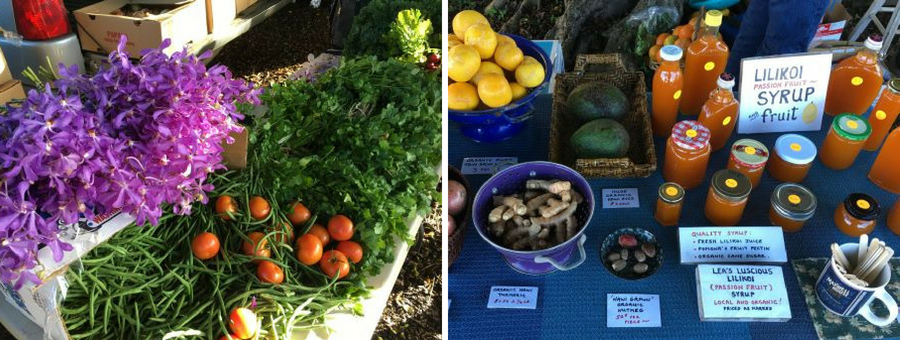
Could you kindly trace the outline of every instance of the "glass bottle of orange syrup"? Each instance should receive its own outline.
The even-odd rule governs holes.
[[[873,131],[871,136],[867,140],[864,149],[868,151],[875,151],[881,146],[895,121],[900,113],[900,78],[893,78],[888,82],[888,86],[882,91],[881,95],[870,114],[868,119]]]
[[[727,73],[722,73],[717,80],[717,88],[711,92],[708,99],[703,106],[699,118],[700,123],[707,127],[710,132],[710,140],[711,150],[715,151],[720,149],[726,145],[733,132],[738,115],[739,103],[734,97],[732,90],[735,84],[733,75]]]
[[[872,35],[865,41],[865,48],[855,55],[840,62],[831,72],[825,102],[825,112],[830,115],[837,115],[845,113],[860,115],[866,112],[877,96],[883,82],[881,67],[878,62],[878,53],[882,46],[882,37],[878,35]]]
[[[652,84],[652,110],[651,119],[653,132],[658,137],[664,137],[669,136],[677,118],[683,85],[683,79],[680,61],[683,55],[683,51],[680,47],[673,45],[667,45],[662,48],[659,53],[663,61],[655,72]]]
[[[704,25],[697,33],[695,39],[688,47],[685,54],[684,86],[680,108],[681,112],[688,115],[699,115],[702,106],[709,97],[711,91],[716,88],[716,81],[725,68],[729,53],[728,47],[722,40],[719,34],[719,28],[722,22],[722,12],[717,10],[711,10],[706,13]]]

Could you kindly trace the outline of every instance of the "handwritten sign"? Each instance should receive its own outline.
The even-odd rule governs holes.
[[[538,289],[537,287],[525,287],[503,286],[493,286],[490,293],[487,308],[494,309],[498,308],[517,309],[536,309]]]
[[[746,58],[741,61],[741,69],[738,132],[742,134],[793,131],[820,131],[824,108],[825,99],[831,70],[832,53],[804,53],[771,57]]]
[[[506,168],[518,163],[517,157],[471,157],[469,158],[464,158],[461,168],[461,172],[465,175],[492,175]]]
[[[603,207],[604,209],[615,208],[639,208],[639,197],[637,188],[620,188],[618,189],[602,189]]]
[[[613,328],[628,327],[661,327],[660,308],[659,295],[639,294],[607,294],[607,327]]]
[[[697,266],[696,273],[700,317],[702,321],[785,321],[790,320],[791,316],[790,306],[785,285],[783,271],[779,266],[719,265],[710,265],[704,264]]]
[[[712,263],[785,263],[787,259],[782,227],[680,227],[679,232],[681,264]]]

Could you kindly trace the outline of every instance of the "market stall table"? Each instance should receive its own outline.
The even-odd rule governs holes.
[[[792,320],[782,323],[754,322],[701,322],[698,315],[695,265],[679,265],[677,227],[661,227],[653,218],[658,188],[664,181],[661,176],[665,139],[655,138],[659,158],[658,171],[648,178],[626,179],[588,179],[599,205],[602,188],[639,188],[640,208],[604,209],[598,205],[586,232],[587,261],[574,270],[541,276],[526,276],[513,271],[504,261],[498,252],[481,238],[470,221],[461,254],[449,271],[448,299],[452,301],[448,313],[449,337],[462,339],[558,339],[575,336],[586,338],[727,338],[732,339],[767,338],[806,339],[817,336],[797,279],[790,263],[781,264],[789,297]],[[801,184],[812,190],[819,200],[819,209],[800,232],[784,234],[789,259],[830,256],[829,244],[859,241],[838,231],[833,222],[833,211],[849,193],[862,192],[875,197],[885,211],[899,198],[871,184],[866,175],[878,153],[863,152],[852,167],[843,171],[832,171],[816,160],[807,178]],[[535,114],[520,134],[507,141],[494,144],[478,144],[465,137],[451,123],[449,137],[449,164],[459,168],[466,157],[517,157],[519,162],[547,160],[552,98],[548,94],[537,97]],[[628,226],[642,227],[656,233],[665,256],[663,265],[656,274],[638,281],[628,281],[614,276],[601,265],[599,250],[601,241],[614,230]],[[659,294],[662,326],[658,328],[606,328],[606,297],[608,293]],[[712,153],[705,182],[700,187],[687,191],[679,226],[711,226],[704,215],[703,210],[711,174],[727,166],[728,148]],[[514,286],[535,286],[540,289],[536,310],[487,309],[487,300],[491,285]],[[769,226],[770,194],[779,181],[765,173],[758,187],[754,188],[740,226]],[[871,237],[882,239],[890,246],[897,247],[900,239],[886,227],[886,216],[882,215]],[[728,145],[741,138],[757,139],[771,148],[781,133],[733,135]],[[833,117],[825,116],[822,131],[800,133],[819,145],[828,130]],[[466,175],[472,186],[472,196],[490,175]],[[680,119],[696,119],[681,115]]]

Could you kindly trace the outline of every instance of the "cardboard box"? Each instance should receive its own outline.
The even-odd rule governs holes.
[[[218,30],[220,31],[224,28],[229,27],[236,16],[236,2],[228,0],[206,0],[207,24],[208,33],[212,34]]]
[[[810,49],[818,46],[823,42],[828,41],[836,41],[840,40],[848,20],[852,18],[852,17],[841,3],[837,3],[834,8],[823,17],[822,24],[819,25],[816,33],[809,46]]]
[[[235,4],[236,14],[238,14],[242,12],[257,2],[259,1],[257,0],[235,0]]]
[[[25,94],[24,89],[20,81],[16,80],[7,81],[7,82],[0,86],[0,105],[5,104],[10,101],[14,99],[23,99],[26,97]]]
[[[13,80],[13,78],[2,51],[0,51],[0,84],[5,84],[8,82]]]
[[[245,128],[239,133],[232,133],[231,136],[234,140],[233,144],[228,144],[223,140],[223,162],[228,168],[233,170],[238,169],[242,169],[247,166],[249,135],[249,129]]]
[[[172,5],[172,0],[106,0],[75,11],[74,15],[76,19],[80,41],[83,50],[105,54],[116,49],[120,36],[125,35],[128,39],[126,48],[132,57],[139,57],[141,49],[158,48],[165,38],[171,39],[171,44],[164,52],[169,53],[180,50],[186,45],[203,39],[207,34],[207,28],[204,21],[196,19],[206,17],[206,3],[202,0],[183,0]],[[171,7],[170,12],[146,18],[137,18],[110,14],[128,4],[150,4]]]

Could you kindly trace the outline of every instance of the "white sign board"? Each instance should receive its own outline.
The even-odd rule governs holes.
[[[825,100],[831,69],[832,53],[805,53],[770,57],[746,58],[741,61],[741,67],[738,134],[798,131],[816,131],[821,129]]]
[[[537,301],[538,287],[526,287],[504,286],[492,286],[489,297],[487,308],[494,309],[500,308],[515,309],[536,309]]]
[[[698,265],[696,271],[699,312],[701,321],[787,321],[791,319],[791,312],[782,269],[777,266],[719,265]]]
[[[607,294],[607,327],[611,328],[630,327],[661,327],[660,306],[659,295],[643,294]]]
[[[787,258],[782,227],[681,227],[678,232],[679,236],[681,264],[709,263],[785,263]]]

